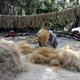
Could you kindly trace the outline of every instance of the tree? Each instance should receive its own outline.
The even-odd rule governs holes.
[[[60,11],[66,8],[71,7],[75,5],[75,3],[79,4],[79,0],[0,0],[0,14],[4,14],[8,15],[8,14],[12,15],[16,15],[17,12],[18,15],[22,15],[22,13],[23,9],[26,15],[36,14],[39,13],[37,14],[41,13],[45,13],[49,12]]]
[[[10,15],[8,14],[12,15],[16,15],[15,14],[16,10],[15,12],[15,7],[18,8],[22,9],[22,7],[21,0],[0,0],[0,14]]]

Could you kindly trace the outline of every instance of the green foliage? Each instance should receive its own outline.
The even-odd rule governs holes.
[[[55,22],[57,23],[53,24],[52,23],[51,30],[62,31],[64,30],[64,26],[66,26],[62,23],[59,23]]]
[[[44,13],[56,11],[59,11],[71,5],[70,4],[72,5],[73,2],[77,2],[75,3],[79,4],[79,0],[69,0],[69,2],[66,1],[68,0],[0,0],[0,5],[1,5],[0,9],[0,13],[3,14],[3,13],[6,14],[10,14],[10,13],[15,15],[16,13],[20,15],[23,15],[23,11],[24,11],[26,15],[38,14],[36,13],[40,14],[38,13]],[[7,3],[9,4],[4,4]]]

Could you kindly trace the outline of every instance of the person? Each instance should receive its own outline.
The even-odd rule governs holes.
[[[48,46],[49,45],[55,48],[56,48],[58,44],[56,40],[56,35],[52,32],[54,31],[50,30],[50,25],[52,25],[48,22],[47,22],[45,23],[44,24],[42,28],[41,28],[37,34],[39,46]]]
[[[9,33],[9,36],[14,37],[16,36],[16,32],[13,30],[12,29]]]

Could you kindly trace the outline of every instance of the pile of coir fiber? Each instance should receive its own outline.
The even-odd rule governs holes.
[[[46,65],[51,66],[57,66],[62,67],[68,70],[72,71],[76,71],[80,72],[80,52],[76,51],[71,47],[69,46],[64,47],[59,49],[47,48],[49,47],[43,47],[39,48],[32,52],[32,54],[30,54],[30,60],[29,58],[30,62],[32,62],[33,63]]]
[[[9,43],[11,42],[5,41],[0,41],[0,80],[13,80],[16,76],[16,75],[21,73],[23,70],[22,66],[19,60],[19,58],[18,51],[13,47],[16,45]]]

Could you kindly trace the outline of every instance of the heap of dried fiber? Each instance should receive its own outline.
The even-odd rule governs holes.
[[[16,77],[17,74],[21,73],[23,71],[23,69],[19,60],[19,55],[17,54],[17,50],[13,48],[13,46],[11,46],[11,44],[9,44],[8,42],[3,42],[3,41],[0,41],[0,80],[13,80],[15,76]],[[13,44],[12,44],[13,45]],[[10,45],[10,46],[9,46]]]

